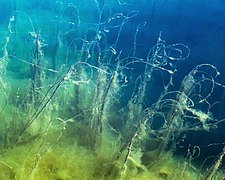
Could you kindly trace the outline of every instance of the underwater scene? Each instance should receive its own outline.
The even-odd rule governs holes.
[[[225,179],[225,0],[219,0],[65,0],[0,0],[0,180],[221,180]]]

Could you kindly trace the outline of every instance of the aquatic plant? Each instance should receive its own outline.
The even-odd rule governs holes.
[[[218,157],[218,158],[213,165],[209,171],[208,175],[207,175],[203,178],[206,180],[211,180],[218,170],[222,163],[223,158],[225,154],[225,150],[224,147],[221,153]]]

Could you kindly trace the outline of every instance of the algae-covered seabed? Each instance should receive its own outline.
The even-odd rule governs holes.
[[[22,144],[7,148],[2,150],[0,157],[0,180],[11,180],[15,179],[24,180],[28,179],[31,180],[91,180],[109,179],[114,180],[118,179],[143,180],[156,179],[154,180],[167,179],[198,179],[200,176],[194,168],[190,168],[183,159],[176,158],[168,154],[167,154],[151,167],[147,168],[140,164],[138,157],[136,160],[134,155],[133,159],[128,160],[127,166],[125,171],[122,162],[113,162],[113,156],[117,148],[116,141],[106,135],[103,146],[94,150],[84,146],[89,142],[84,142],[86,137],[88,134],[87,130],[82,128],[71,122],[67,126],[75,126],[73,130],[67,128],[65,129],[57,125],[52,124],[48,131],[48,134],[43,134],[39,137],[35,139],[29,139]]]

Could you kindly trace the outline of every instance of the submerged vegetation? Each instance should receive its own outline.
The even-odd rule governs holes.
[[[220,73],[215,66],[207,63],[198,65],[185,75],[179,85],[175,85],[176,78],[182,70],[178,67],[185,61],[189,61],[192,48],[180,42],[169,44],[165,41],[163,31],[159,32],[151,47],[144,53],[139,36],[148,22],[138,22],[134,20],[140,15],[138,10],[118,8],[130,3],[124,1],[90,0],[90,4],[61,1],[50,1],[44,5],[41,0],[35,7],[35,2],[19,3],[14,0],[13,11],[4,31],[1,32],[0,83],[0,151],[0,179],[22,179],[40,180],[47,179],[85,179],[89,180],[100,179],[203,179],[224,178],[225,171],[221,168],[225,152],[223,143],[209,143],[206,147],[219,145],[223,147],[217,157],[208,157],[204,160],[197,161],[201,155],[201,146],[189,142],[188,146],[181,145],[186,139],[188,132],[198,132],[209,133],[215,131],[225,120],[216,118],[214,109],[222,104],[212,99],[217,88],[223,91],[225,86],[216,80]],[[135,29],[129,31],[129,41],[125,41],[122,36],[128,23],[135,24]],[[182,156],[177,155],[180,148],[183,152]]]

